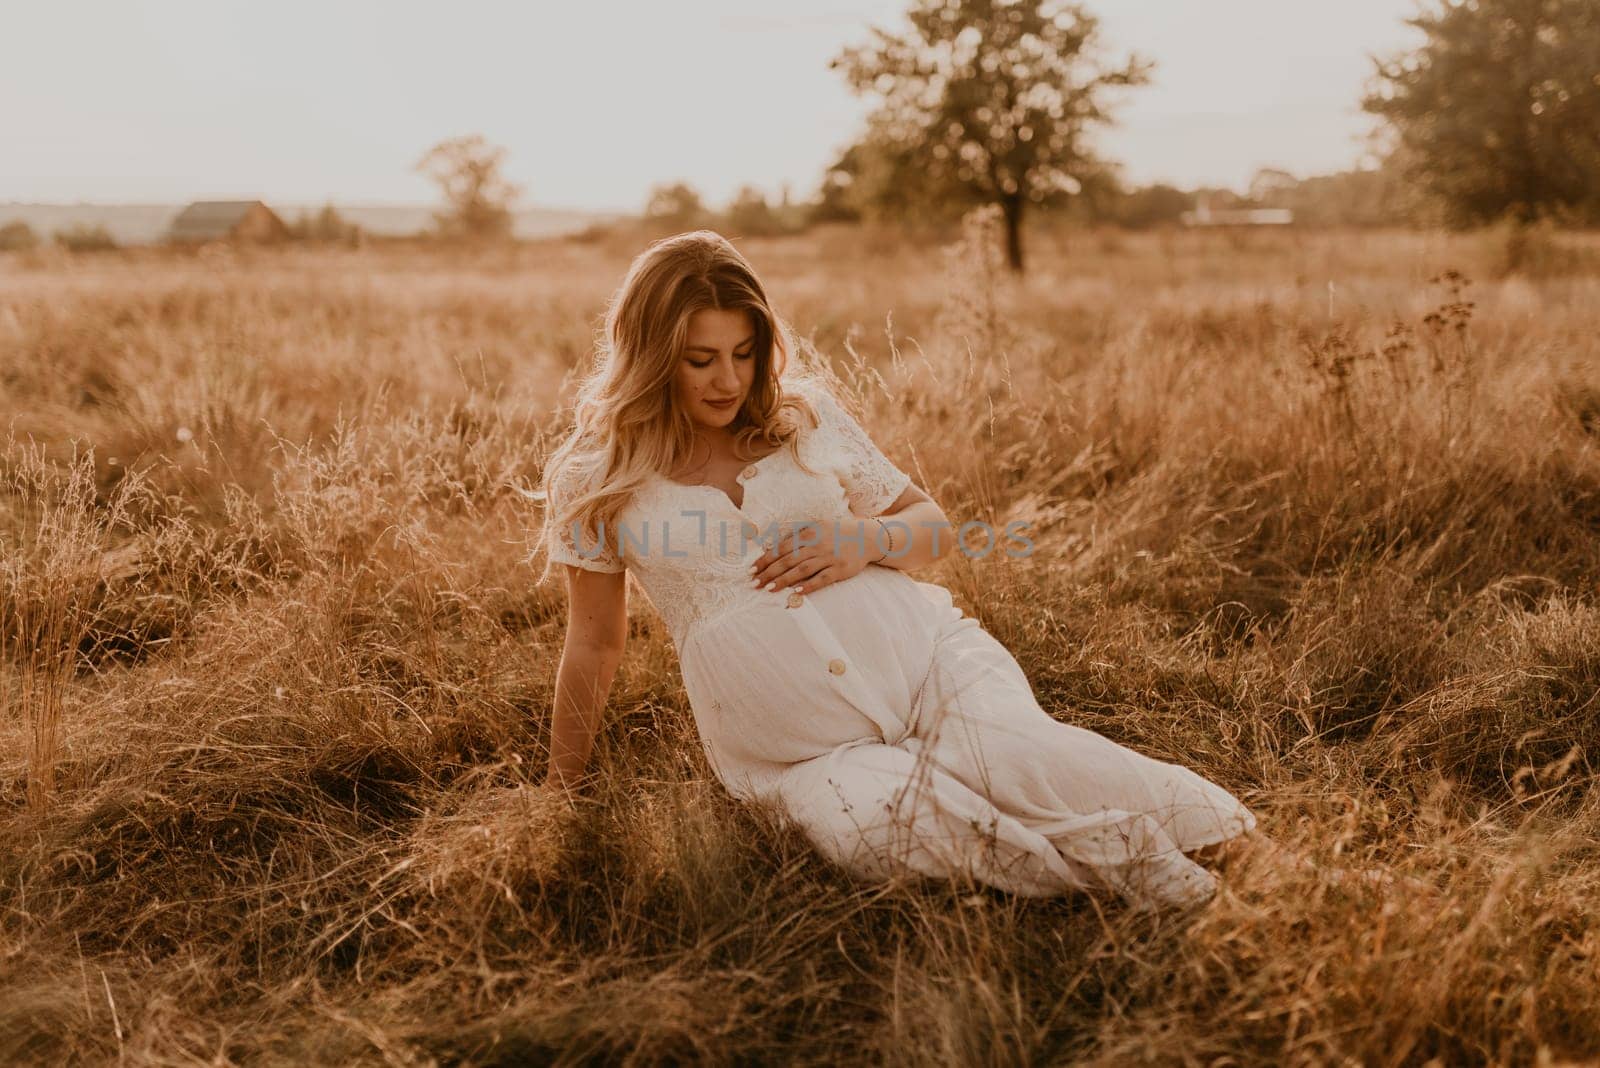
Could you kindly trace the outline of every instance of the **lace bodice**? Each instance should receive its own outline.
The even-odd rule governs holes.
[[[799,456],[814,474],[799,467],[787,444],[746,466],[737,477],[744,488],[743,506],[736,506],[724,491],[712,485],[685,485],[656,474],[617,514],[616,535],[621,555],[610,547],[610,531],[598,547],[585,539],[580,553],[572,529],[554,526],[546,548],[552,560],[599,571],[629,570],[664,619],[679,650],[694,626],[747,606],[787,599],[790,590],[767,591],[751,587],[747,568],[775,534],[809,520],[820,524],[824,539],[832,536],[833,522],[881,514],[909,486],[910,478],[887,457],[826,389],[811,381],[784,385],[810,400],[821,421],[813,428],[802,418],[797,445]],[[550,507],[555,508],[563,489],[552,485]]]

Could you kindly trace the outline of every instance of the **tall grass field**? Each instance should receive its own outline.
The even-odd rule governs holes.
[[[1600,1059],[1600,247],[1594,235],[1261,231],[1029,234],[1030,273],[1010,278],[981,219],[941,243],[852,228],[741,242],[782,315],[831,363],[876,441],[959,522],[1028,523],[1029,554],[956,552],[916,577],[941,584],[1017,657],[1050,714],[1214,779],[1251,805],[1267,835],[1317,862],[1305,870],[1234,867],[1209,906],[1148,916],[1091,893],[1030,901],[962,882],[857,883],[827,865],[777,813],[731,801],[704,763],[667,631],[637,587],[630,591],[630,635],[585,796],[563,807],[539,791],[566,612],[560,575],[540,586],[536,485],[611,294],[641,240],[591,237],[472,252],[415,246],[0,256],[0,1063],[194,1064],[1568,1064]],[[1390,883],[1336,882],[1330,868],[1390,870]]]

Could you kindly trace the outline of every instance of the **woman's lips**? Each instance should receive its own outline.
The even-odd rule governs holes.
[[[709,400],[705,402],[713,407],[724,408],[730,407],[738,401],[737,397],[721,401],[715,401]]]

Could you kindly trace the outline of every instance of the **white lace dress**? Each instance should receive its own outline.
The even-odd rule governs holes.
[[[1254,828],[1255,817],[1230,793],[1184,767],[1156,760],[1046,714],[1011,653],[955,605],[947,589],[877,563],[852,578],[804,594],[751,588],[748,569],[774,525],[881,515],[910,482],[825,389],[806,383],[784,385],[810,397],[823,422],[800,430],[799,453],[816,475],[800,469],[786,446],[744,468],[740,506],[715,486],[687,486],[657,475],[618,515],[621,555],[557,529],[547,547],[552,559],[604,572],[628,568],[669,627],[699,734],[713,769],[733,796],[776,802],[827,857],[867,879],[907,870],[934,877],[962,872],[1019,894],[1046,895],[1078,888],[1111,887],[1142,908],[1204,900],[1215,890],[1214,876],[1183,854]]]

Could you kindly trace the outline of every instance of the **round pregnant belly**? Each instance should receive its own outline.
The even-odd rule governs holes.
[[[718,770],[810,759],[853,740],[881,739],[903,727],[932,655],[934,635],[954,610],[946,591],[891,568],[871,566],[856,576],[804,595],[801,605],[787,608],[788,592],[774,591],[771,603],[717,619],[694,630],[683,652],[681,671],[702,738]]]

